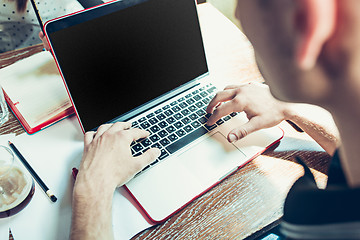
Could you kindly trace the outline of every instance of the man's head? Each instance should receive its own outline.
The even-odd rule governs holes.
[[[349,90],[354,90],[353,88],[342,90],[345,81],[354,81],[349,85],[360,84],[360,57],[360,8],[360,0],[238,0],[236,15],[239,19],[247,36],[254,46],[256,59],[261,70],[274,96],[282,100],[313,103],[332,108],[333,99]]]

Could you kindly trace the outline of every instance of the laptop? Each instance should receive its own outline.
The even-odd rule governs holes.
[[[216,86],[212,85],[203,44],[195,0],[125,0],[111,2],[50,21],[45,24],[45,32],[72,102],[83,131],[96,130],[101,124],[122,121],[131,121],[133,126],[148,130],[152,133],[148,138],[132,143],[131,148],[134,156],[140,155],[151,147],[161,148],[161,156],[135,176],[125,187],[138,206],[153,223],[160,223],[223,180],[283,137],[283,131],[277,127],[258,131],[233,144],[229,143],[226,138],[230,130],[248,121],[244,113],[233,113],[220,119],[215,125],[207,126],[206,121],[209,116],[205,111],[208,103],[216,93]]]

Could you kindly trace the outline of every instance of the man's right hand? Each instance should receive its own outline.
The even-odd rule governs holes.
[[[229,142],[233,142],[238,140],[253,132],[261,129],[275,126],[286,119],[286,110],[289,104],[276,100],[271,94],[267,85],[253,82],[247,84],[228,86],[222,91],[218,92],[209,104],[206,111],[213,114],[208,120],[208,125],[212,125],[221,118],[233,112],[245,112],[249,120],[248,122],[241,126],[232,130],[227,137]]]

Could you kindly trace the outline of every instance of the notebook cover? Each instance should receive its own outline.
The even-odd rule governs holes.
[[[3,89],[5,99],[9,107],[15,116],[21,124],[26,132],[29,134],[32,134],[45,128],[69,116],[74,113],[74,109],[72,106],[55,116],[40,124],[34,127],[30,127],[28,123],[17,108],[16,105],[11,100],[4,90]]]

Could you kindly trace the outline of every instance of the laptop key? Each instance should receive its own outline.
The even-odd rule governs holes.
[[[146,116],[148,119],[149,119],[155,116],[155,114],[153,113],[151,113]]]
[[[195,128],[197,128],[201,126],[201,124],[197,121],[195,121],[190,124]]]
[[[211,113],[207,113],[205,116],[207,119],[211,117],[209,116],[213,115]]]
[[[216,128],[218,126],[215,124],[210,126],[206,125],[204,126],[210,131]]]
[[[158,119],[157,119],[154,117],[149,120],[150,124],[154,125],[155,124],[159,122]]]
[[[178,129],[184,126],[180,121],[179,121],[175,123],[174,126]]]
[[[178,120],[182,118],[183,116],[182,117],[181,113],[178,113],[174,115],[174,118]]]
[[[145,139],[140,143],[145,147],[147,147],[151,145],[153,143],[147,138]]]
[[[197,95],[196,94],[193,98],[197,101],[199,101],[201,98],[201,96]]]
[[[142,171],[144,171],[150,168],[150,165],[146,165],[148,166],[144,167]]]
[[[175,153],[177,151],[188,144],[194,141],[195,140],[208,132],[204,127],[201,127],[190,133],[186,136],[180,139],[166,147],[166,150],[171,154]]]
[[[196,113],[198,116],[202,116],[206,115],[206,112],[203,110],[201,109],[196,112]]]
[[[157,125],[150,127],[150,130],[154,133],[155,133],[161,130],[162,129],[158,126]]]
[[[189,125],[188,125],[184,127],[184,130],[188,133],[192,131],[194,129]]]
[[[169,116],[173,114],[174,112],[173,111],[169,109],[170,110],[167,110],[164,112],[166,116]]]
[[[188,109],[185,109],[180,112],[185,116],[191,113],[190,112]]]
[[[219,125],[223,124],[224,122],[225,121],[221,119],[217,121],[216,124]]]
[[[208,93],[212,93],[218,89],[214,86],[207,90]]]
[[[176,132],[176,128],[174,126],[170,126],[165,129],[170,133],[174,132],[175,130]]]
[[[163,160],[164,159],[168,156],[169,156],[169,154],[165,149],[161,149],[161,154],[158,158],[159,160]]]
[[[187,99],[186,102],[190,105],[194,103],[195,101],[191,98],[189,99]]]
[[[135,122],[132,122],[132,126],[133,128],[137,126],[138,126],[138,122],[137,121],[133,121]]]
[[[132,147],[132,148],[135,152],[139,152],[139,151],[143,150],[143,148],[141,144],[137,144]]]
[[[186,133],[183,129],[180,130],[179,130],[175,133],[180,137],[181,137],[187,134]]]
[[[153,166],[159,162],[160,161],[156,159],[156,160],[149,164],[151,165],[149,166]]]
[[[196,111],[197,109],[197,107],[193,105],[189,107],[188,110],[192,112]]]
[[[164,130],[161,131],[157,134],[162,138],[166,137],[168,134],[168,132]]]
[[[173,142],[177,140],[178,138],[175,134],[171,134],[168,138],[169,138],[171,142]]]
[[[158,124],[160,128],[164,128],[168,126],[168,123],[165,121],[163,121]]]
[[[157,135],[155,134],[149,137],[152,142],[156,142],[160,140],[160,137]]]
[[[198,115],[196,114],[193,114],[189,115],[189,118],[192,120],[194,120],[198,118]]]
[[[210,101],[212,101],[208,98],[206,98],[202,100],[204,104],[209,104]]]
[[[204,106],[203,102],[198,102],[194,104],[199,108],[203,107]]]
[[[187,117],[186,117],[181,120],[183,124],[184,122],[185,126],[187,124],[192,121]]]
[[[185,108],[189,105],[187,103],[183,102],[182,102],[178,105],[182,108]]]
[[[227,121],[231,119],[231,117],[230,116],[226,116],[223,118],[225,122],[226,121]]]
[[[158,114],[162,112],[164,110],[161,109],[159,109],[155,111],[155,114]]]
[[[137,153],[132,156],[135,157],[136,157],[141,155],[142,153],[141,152],[137,152]]]
[[[181,102],[185,100],[185,99],[186,98],[182,97],[178,99],[178,102]]]
[[[178,106],[174,106],[174,107],[170,109],[173,110],[175,112],[177,112],[181,110],[182,109]]]
[[[208,120],[204,117],[202,117],[199,119],[200,123],[205,124],[207,121]]]
[[[154,144],[150,147],[153,148],[157,148],[161,149],[162,147],[162,145],[161,144],[157,142],[157,143]]]
[[[170,124],[174,123],[176,120],[174,117],[170,117],[165,120]]]
[[[231,117],[235,117],[237,114],[238,113],[234,112],[230,114]]]
[[[204,97],[208,96],[208,93],[204,91],[205,92],[201,92],[200,94],[203,98]]]
[[[147,121],[140,124],[140,125],[142,129],[145,129],[150,127],[150,125]]]
[[[199,90],[196,90],[192,92],[193,95],[197,95],[195,94],[199,93]]]
[[[160,140],[160,144],[165,147],[166,146],[170,144],[170,141],[168,139],[164,138],[165,139]]]
[[[162,113],[156,116],[159,121],[160,119],[160,121],[165,119],[167,117]]]
[[[138,120],[140,123],[145,121],[146,119],[146,117],[143,117]]]

